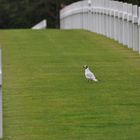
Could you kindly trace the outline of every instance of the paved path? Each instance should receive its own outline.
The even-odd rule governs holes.
[[[3,122],[2,115],[3,117],[2,110],[2,69],[1,56],[1,48],[0,51],[0,138],[4,137],[3,136]]]

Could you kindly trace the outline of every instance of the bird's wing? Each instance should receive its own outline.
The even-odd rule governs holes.
[[[93,73],[89,71],[90,72],[86,72],[85,74],[86,78],[91,79],[95,79],[95,77]]]

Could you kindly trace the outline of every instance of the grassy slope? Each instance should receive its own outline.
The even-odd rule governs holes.
[[[13,30],[9,31],[0,31],[0,40],[3,50],[3,70],[4,74],[3,78],[4,82],[3,88],[4,100],[4,140],[76,140],[136,140],[140,139],[140,67],[140,56],[124,47],[111,40],[101,36],[97,36],[96,34],[84,31],[68,31],[50,30],[42,31],[20,30]],[[88,64],[100,81],[99,83],[89,83],[85,80],[82,68],[83,64]]]

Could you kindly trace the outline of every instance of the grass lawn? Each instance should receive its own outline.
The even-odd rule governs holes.
[[[3,95],[4,127],[4,138],[1,140],[139,140],[140,138],[140,55],[130,50],[114,41],[90,32],[78,30],[76,31],[71,30],[67,31],[53,30],[44,30],[40,31],[26,30],[0,30],[0,43],[2,47],[3,57]],[[98,83],[91,82],[87,82],[84,76],[84,72],[82,66],[86,63],[94,73],[99,81]]]

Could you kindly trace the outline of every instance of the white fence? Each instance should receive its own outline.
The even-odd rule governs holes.
[[[136,5],[110,0],[83,0],[85,1],[80,1],[72,4],[66,7],[60,11],[60,25],[61,29],[83,29],[98,33],[104,35],[121,43],[128,46],[128,48],[132,48],[135,52],[136,51],[140,53],[140,8]]]
[[[3,117],[2,104],[2,59],[1,61],[2,57],[2,52],[0,48],[0,139],[3,138]]]
[[[35,25],[36,26],[34,26],[31,28],[37,30],[42,29],[46,29],[47,25],[47,20],[43,19],[45,20],[43,20]]]

